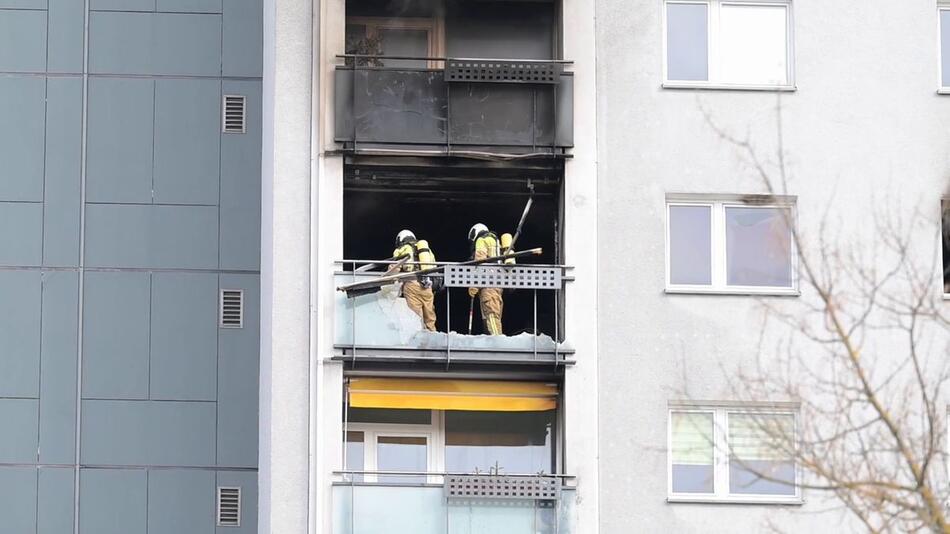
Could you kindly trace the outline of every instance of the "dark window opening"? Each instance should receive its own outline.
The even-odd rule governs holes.
[[[950,294],[950,199],[946,199],[942,201],[942,216],[941,220],[942,224],[942,255],[944,294]]]

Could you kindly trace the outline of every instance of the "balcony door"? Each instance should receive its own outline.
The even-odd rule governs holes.
[[[411,57],[416,58],[441,57],[444,53],[442,23],[441,17],[346,17],[346,53],[352,54]],[[424,59],[367,59],[356,59],[356,64],[361,66],[399,68],[437,68],[441,66],[439,61],[428,61]]]

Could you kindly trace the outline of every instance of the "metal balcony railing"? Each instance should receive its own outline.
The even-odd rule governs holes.
[[[468,534],[476,532],[503,532],[507,534],[569,534],[574,532],[576,489],[563,483],[573,477],[544,475],[516,475],[498,476],[479,474],[419,473],[420,480],[445,479],[443,483],[374,483],[354,482],[351,475],[371,472],[344,471],[336,474],[343,474],[347,481],[334,483],[332,491],[333,509],[333,534],[379,534],[397,532],[436,534]],[[475,494],[459,494],[454,486],[452,480],[479,487]]]
[[[337,56],[348,63],[337,67],[335,75],[335,140],[343,145],[345,151],[357,153],[367,152],[518,157],[545,156],[564,156],[573,143],[573,73],[564,70],[570,61],[481,59],[402,56],[350,55]],[[414,60],[425,66],[416,68],[376,66],[387,60]]]
[[[544,363],[568,363],[574,351],[566,340],[563,325],[563,289],[574,278],[569,275],[571,267],[562,265],[500,264],[465,265],[453,262],[437,262],[444,269],[431,277],[443,281],[445,289],[435,293],[438,331],[426,331],[421,319],[400,296],[398,284],[385,286],[378,292],[352,297],[340,290],[335,293],[334,346],[345,360],[383,357],[451,361]],[[510,290],[505,296],[505,309],[502,320],[507,335],[495,336],[468,333],[468,318],[473,303],[464,290],[469,287],[492,287]],[[382,269],[396,262],[365,260],[341,260],[336,263],[341,268],[333,275],[336,288],[380,277],[384,273],[361,270],[373,264]],[[473,331],[482,332],[477,298],[474,303]],[[520,306],[520,322],[515,321],[516,304]]]

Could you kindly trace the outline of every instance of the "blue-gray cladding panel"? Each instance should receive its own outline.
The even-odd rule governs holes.
[[[161,79],[156,81],[155,92],[155,116],[153,187],[155,203],[217,205],[219,192],[221,125],[221,82],[217,80],[179,80]]]
[[[37,459],[38,427],[38,401],[34,399],[22,399],[0,398],[0,419],[3,423],[5,431],[0,434],[0,463],[35,463]]]
[[[143,470],[83,469],[80,473],[80,534],[147,534],[147,472]]]
[[[223,48],[222,53],[223,75],[229,76],[262,77],[262,49],[263,32],[262,17],[263,11],[262,0],[228,0],[224,2],[223,19]]]
[[[75,272],[56,271],[43,273],[42,334],[40,393],[42,407],[40,411],[39,458],[42,463],[71,464],[75,458],[75,419],[78,328],[78,287],[79,275]]]
[[[0,0],[0,8],[38,9],[46,9],[47,5],[47,0]]]
[[[3,163],[3,178],[0,182],[0,201],[16,200],[39,201],[43,199],[43,187],[45,111],[46,81],[44,77],[30,76],[0,77],[0,159]],[[0,10],[0,26],[4,12]],[[0,56],[4,53],[0,44]],[[0,43],[4,39],[0,34]]]
[[[146,79],[91,78],[89,82],[89,100],[87,146],[86,201],[91,202],[151,202],[152,194],[153,106],[154,81]]]
[[[87,272],[85,276],[83,313],[83,398],[146,399],[148,392],[148,360],[150,279],[148,273],[134,272]]]
[[[259,270],[260,266],[260,204],[261,132],[262,128],[261,107],[261,82],[241,81],[224,81],[223,94],[243,95],[247,97],[247,132],[243,134],[227,134],[221,136],[221,180],[220,203],[221,214],[220,243],[221,269]]]
[[[35,534],[37,510],[36,506],[37,486],[37,473],[36,468],[26,467],[18,467],[14,468],[0,468],[0,522],[3,534]]]
[[[217,457],[219,465],[249,467],[256,467],[258,454],[257,441],[258,410],[259,336],[259,277],[255,275],[221,274],[220,279],[221,289],[245,289],[245,320],[243,329],[220,329],[218,335],[219,352],[218,377]]]
[[[0,271],[0,318],[0,345],[3,349],[3,357],[0,357],[0,397],[22,397],[37,398],[39,391],[40,322],[41,294],[41,273],[37,271]]]
[[[215,472],[200,470],[154,470],[149,473],[148,482],[148,534],[213,534],[215,527]]]
[[[91,73],[219,76],[221,72],[221,15],[211,14],[132,13],[112,12],[95,12],[90,15],[90,69]]]
[[[99,267],[215,269],[218,264],[217,235],[218,211],[217,207],[188,206],[88,205],[86,209],[86,235],[85,250],[87,266]]]
[[[218,274],[178,273],[153,273],[152,280],[150,378],[150,399],[215,401],[216,391]]]
[[[0,202],[0,265],[15,266],[40,266],[42,262],[42,231],[43,205],[39,203],[9,202]]]
[[[208,13],[221,13],[222,9],[222,0],[157,0],[157,11],[162,12],[185,12]],[[235,0],[227,0],[228,4]]]
[[[74,481],[75,471],[70,468],[40,468],[38,483],[38,509],[43,511],[37,517],[37,529],[36,534],[64,534],[73,532],[74,506]]]
[[[207,402],[83,400],[82,405],[82,420],[81,455],[83,463],[102,465],[213,466],[215,461],[215,404]]]
[[[0,9],[0,71],[27,72],[44,72],[46,68],[47,12],[43,11],[15,9]]]
[[[258,502],[257,479],[257,473],[248,472],[218,471],[216,486],[231,487],[240,487],[242,504],[241,508],[240,527],[216,527],[216,534],[257,534],[257,508]]]
[[[83,63],[84,3],[74,0],[49,0],[49,6],[48,19],[49,31],[47,68],[49,72],[62,73],[81,73]]]
[[[105,11],[109,10],[118,11],[155,11],[156,0],[90,0],[90,9],[96,11],[101,10]]]
[[[47,266],[78,266],[79,249],[82,112],[82,80],[78,78],[54,78],[47,79],[47,117],[45,189],[45,203],[43,229],[43,263]]]

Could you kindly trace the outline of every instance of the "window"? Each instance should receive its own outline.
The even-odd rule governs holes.
[[[722,0],[692,1],[668,0],[665,4],[665,87],[699,87],[790,89],[792,84],[791,4],[783,1],[733,2]]]
[[[796,293],[796,282],[794,270],[794,247],[790,225],[794,223],[794,203],[787,200],[776,201],[771,196],[766,204],[761,197],[737,197],[733,200],[707,200],[686,197],[682,200],[667,199],[667,292],[709,292],[791,294]]]
[[[943,290],[945,298],[950,298],[950,199],[944,199],[941,204],[941,227],[943,282]]]
[[[950,93],[950,3],[942,3],[938,8],[938,49],[939,65],[940,93]]]
[[[410,483],[437,482],[437,476],[401,474],[397,472],[416,473],[487,473],[497,470],[503,474],[555,473],[556,460],[554,452],[556,410],[520,412],[419,410],[350,408],[347,413],[345,437],[345,465],[347,470],[389,472],[350,475],[355,482]]]
[[[441,18],[379,17],[347,17],[345,31],[346,53],[351,54],[414,57],[438,57],[442,55],[443,43]],[[392,59],[382,60],[366,59],[359,62],[360,66],[367,66],[401,68],[436,68],[438,62],[412,59]]]
[[[794,412],[711,407],[686,407],[671,410],[669,424],[669,498],[673,501],[684,500],[762,502],[799,502],[798,472],[792,452],[796,439],[796,420]]]

